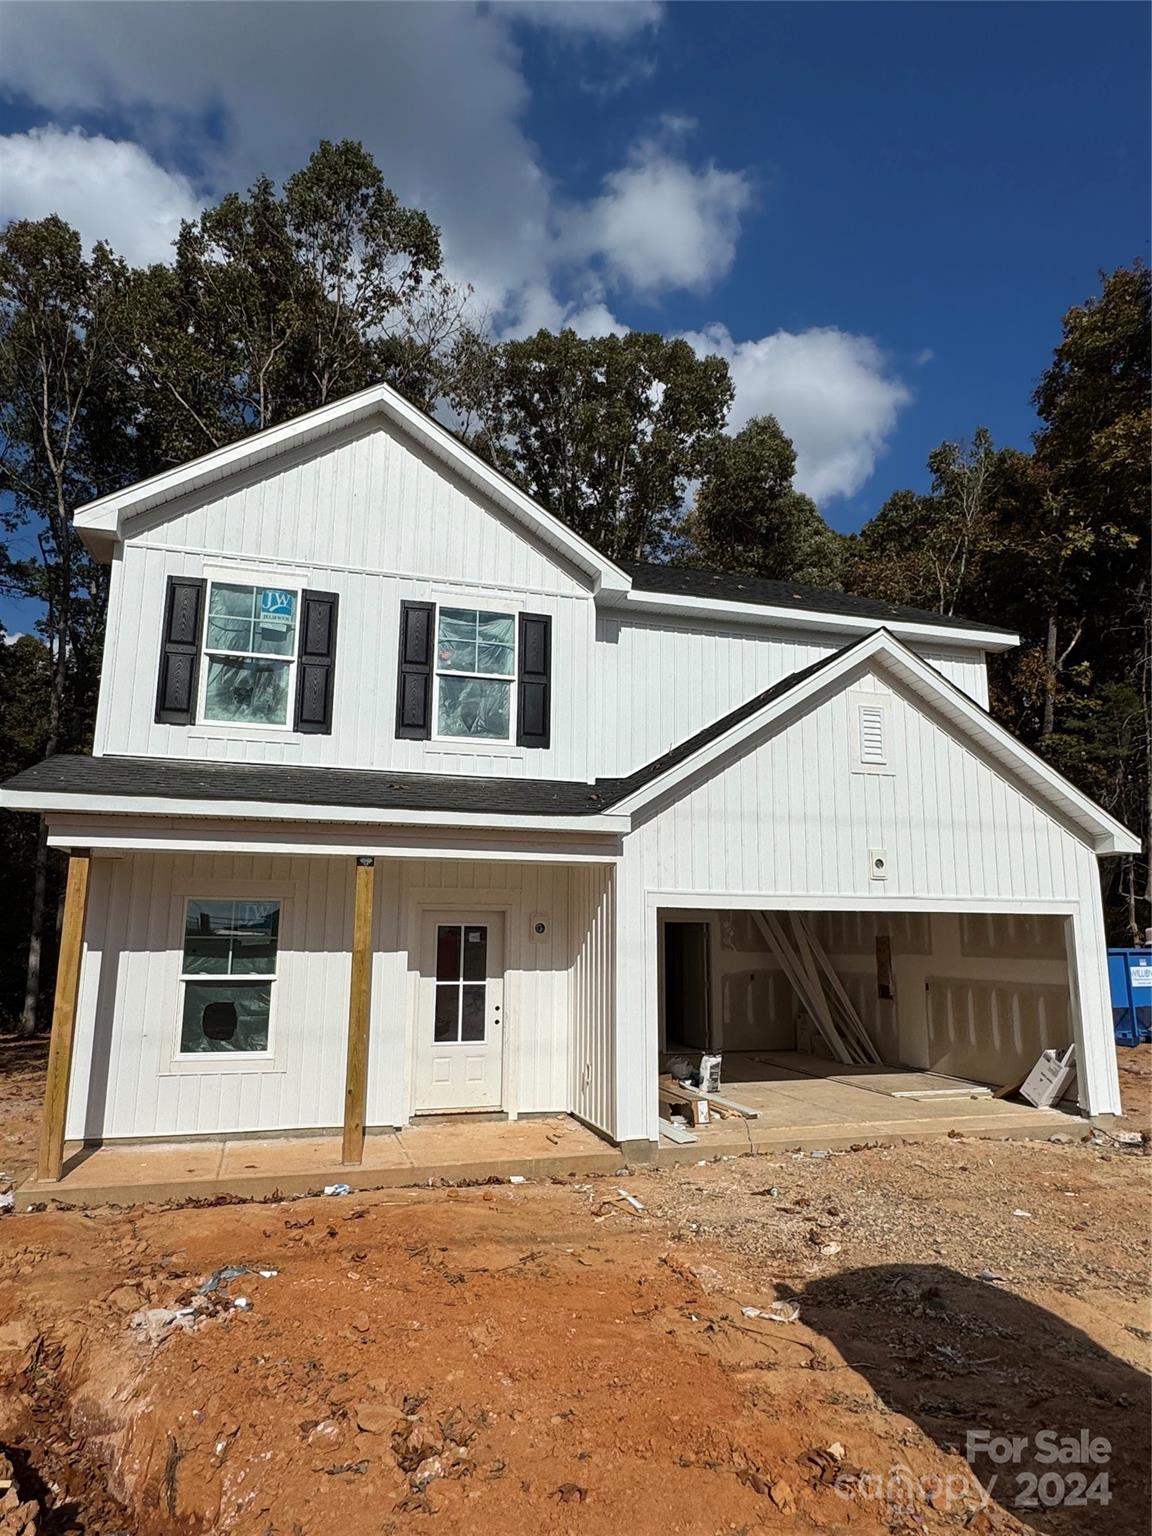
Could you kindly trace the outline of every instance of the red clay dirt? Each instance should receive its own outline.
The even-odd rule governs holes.
[[[1146,1532],[1148,1503],[1148,1158],[1130,1147],[956,1140],[817,1157],[744,1158],[579,1184],[498,1185],[257,1204],[9,1214],[0,1219],[0,1449],[12,1459],[18,1497],[40,1504],[38,1536],[235,1532],[239,1536],[497,1532],[715,1536],[775,1531],[876,1533],[1045,1531],[1065,1536]],[[1033,1437],[1042,1429],[1107,1438],[1110,1502],[1019,1508],[1017,1476],[1041,1466],[976,1464],[978,1474],[1002,1474],[986,1501],[962,1454],[969,1428]],[[150,1342],[139,1314],[186,1304],[213,1270],[242,1263],[254,1271],[224,1281],[195,1315],[195,1327]],[[1147,1109],[1148,1074],[1126,1071],[1134,1110]],[[1057,1465],[1066,1497],[1076,1466]]]

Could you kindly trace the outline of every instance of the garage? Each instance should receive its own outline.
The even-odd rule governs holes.
[[[662,908],[658,915],[659,999],[661,1066],[706,1054],[722,1056],[722,1094],[756,1110],[759,1118],[820,1116],[821,1122],[859,1123],[972,1109],[991,1114],[1000,1102],[1022,1104],[1017,1090],[1044,1050],[1067,1051],[1074,1038],[1066,919],[1058,914],[978,911],[770,910]],[[1069,1111],[1076,1108],[1076,1079],[1072,1074],[1060,1095]]]

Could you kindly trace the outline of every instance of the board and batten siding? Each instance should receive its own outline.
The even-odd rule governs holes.
[[[586,584],[555,555],[448,471],[431,463],[396,434],[382,428],[340,438],[297,459],[280,459],[212,494],[205,493],[133,523],[113,570],[95,748],[97,754],[565,779],[593,778],[585,701],[592,662],[595,605]],[[300,735],[290,729],[201,722],[190,727],[155,723],[154,706],[167,576],[217,574],[222,563],[242,582],[245,570],[340,596],[332,734]],[[552,618],[553,713],[550,749],[523,750],[512,744],[396,740],[395,721],[400,604],[404,599],[545,613]]]
[[[128,1138],[332,1127],[342,1123],[353,884],[352,859],[204,854],[137,853],[129,857],[93,859],[67,1132],[68,1138]],[[184,899],[189,896],[271,898],[282,901],[280,941],[272,1008],[273,1067],[218,1065],[211,1057],[172,1059],[179,1039]]]
[[[840,650],[848,641],[844,635],[794,631],[763,626],[720,627],[673,619],[635,620],[602,613],[596,621],[595,726],[598,741],[597,774],[626,776],[779,681]],[[960,689],[986,708],[988,700],[984,654],[910,645]]]
[[[568,1108],[569,978],[572,956],[569,911],[569,867],[476,860],[378,860],[386,875],[377,914],[379,939],[374,972],[367,1122],[374,1126],[401,1125],[409,1120],[416,1058],[415,1031],[431,1024],[417,1017],[418,981],[423,958],[422,915],[425,911],[504,912],[504,1108],[514,1114],[564,1111]],[[539,938],[531,930],[537,921],[546,927]]]
[[[331,1129],[340,1126],[343,1113],[354,859],[347,858],[139,853],[123,858],[96,858],[93,869],[67,1135],[73,1139],[129,1138]],[[574,958],[595,915],[584,906],[581,884],[573,897],[569,882],[605,876],[602,868],[473,860],[379,858],[377,862],[367,1124],[376,1127],[401,1126],[410,1119],[415,1051],[416,1012],[424,911],[504,912],[504,1108],[513,1114],[567,1112],[571,1094],[570,1027]],[[273,986],[273,1067],[233,1064],[206,1056],[172,1062],[180,1027],[183,899],[194,896],[274,897],[283,903],[277,973]],[[593,946],[611,944],[610,915],[601,914]]]
[[[615,1022],[616,956],[615,873],[613,867],[589,865],[571,870],[571,924],[573,939],[573,957],[570,981],[570,1069],[569,1104],[576,1115],[608,1136],[616,1135],[616,1070],[617,1044]]]
[[[643,1072],[643,1054],[658,1037],[655,904],[661,894],[689,899],[692,907],[784,904],[818,911],[823,901],[833,906],[957,904],[955,909],[1039,911],[1058,905],[1070,913],[1069,965],[1085,1096],[1094,1113],[1114,1112],[1117,1102],[1114,1057],[1109,1054],[1110,1022],[1097,859],[1092,847],[930,713],[880,676],[864,673],[793,721],[778,723],[766,737],[664,806],[654,806],[626,841],[620,871],[620,942],[634,958],[619,967],[617,1017],[644,1021],[626,1033],[633,1059],[622,1075],[618,1101],[621,1136],[655,1135],[655,1100],[625,1090]],[[857,771],[855,694],[887,695],[889,772]],[[885,852],[887,876],[883,881],[870,878],[872,849]]]

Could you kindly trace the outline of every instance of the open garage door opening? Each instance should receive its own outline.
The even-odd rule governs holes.
[[[696,1051],[722,1055],[723,1094],[756,1110],[761,1118],[793,1115],[797,1124],[913,1120],[960,1112],[988,1117],[1022,1103],[1018,1090],[1045,1050],[1067,1051],[1075,1038],[1065,918],[1054,914],[779,910],[663,910],[660,914],[660,998],[662,1067]],[[1062,1089],[1063,1109],[1076,1109],[1075,1074]]]

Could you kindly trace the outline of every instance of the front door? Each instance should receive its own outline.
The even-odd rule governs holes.
[[[503,917],[498,913],[444,913],[425,915],[418,1018],[415,1112],[500,1108],[502,1099]]]

